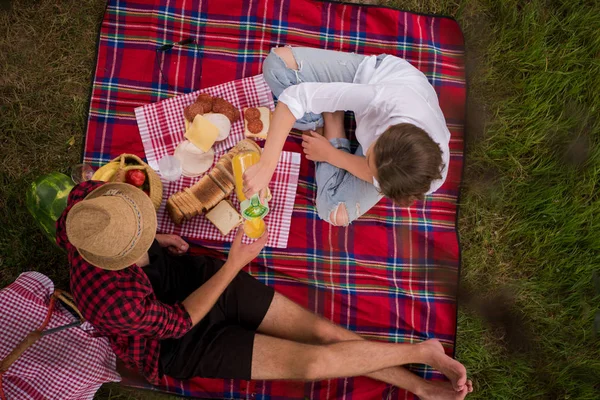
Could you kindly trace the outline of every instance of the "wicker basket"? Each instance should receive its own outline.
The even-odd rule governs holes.
[[[147,164],[137,156],[132,154],[123,154],[111,161],[120,163],[119,169],[116,174],[113,180],[115,182],[126,182],[125,177],[127,171],[134,169],[144,170],[148,179],[149,192],[149,196],[156,210],[158,210],[162,201],[163,189],[161,180],[157,173]]]

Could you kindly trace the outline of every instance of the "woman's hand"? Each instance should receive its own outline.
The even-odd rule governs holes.
[[[259,193],[262,201],[266,190],[275,170],[276,164],[275,166],[271,166],[266,162],[261,159],[257,164],[253,165],[246,170],[243,176],[243,191],[246,198],[250,199],[254,194]]]
[[[168,247],[169,252],[175,255],[181,255],[187,252],[189,248],[188,243],[183,240],[180,236],[172,234],[156,234],[156,239],[161,247]]]
[[[302,146],[307,159],[316,162],[327,162],[331,163],[330,161],[337,149],[323,136],[313,131],[309,131],[309,134],[305,134],[302,136],[303,140]]]
[[[250,244],[242,244],[243,229],[238,229],[237,233],[229,251],[227,262],[239,270],[246,266],[250,262],[257,257],[266,244],[268,237],[268,232],[265,232],[262,237]]]

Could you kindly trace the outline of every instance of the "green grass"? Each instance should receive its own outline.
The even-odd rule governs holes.
[[[595,1],[417,0],[383,2],[398,8],[452,15],[458,19],[466,35],[469,94],[467,130],[468,147],[460,219],[463,256],[457,358],[466,365],[475,383],[474,399],[598,399],[600,391],[600,332],[594,331],[594,318],[600,311],[600,297],[593,283],[593,273],[600,274],[600,187],[599,109],[600,105],[600,5]],[[29,182],[44,172],[65,171],[79,160],[90,79],[94,64],[95,39],[104,4],[100,1],[65,1],[15,2],[11,11],[0,11],[0,210],[0,284],[5,285],[25,270],[40,270],[64,287],[68,279],[64,256],[47,242],[25,210],[24,193]],[[148,399],[149,395],[107,384],[98,394],[98,399]]]

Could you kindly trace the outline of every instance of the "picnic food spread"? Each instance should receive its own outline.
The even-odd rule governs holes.
[[[185,138],[189,140],[180,143],[173,155],[181,162],[183,176],[196,177],[201,175],[207,171],[213,163],[214,153],[212,147],[215,142],[224,140],[230,135],[231,125],[239,119],[239,113],[233,105],[225,100],[202,92],[196,99],[196,101],[184,109]]]
[[[261,149],[254,141],[247,139],[241,140],[227,153],[223,155],[212,169],[214,154],[212,147],[217,141],[225,140],[229,135],[232,124],[239,120],[241,114],[232,104],[221,98],[201,93],[192,104],[184,108],[185,138],[176,148],[174,155],[181,163],[183,175],[189,177],[201,176],[210,169],[211,170],[190,187],[185,188],[169,197],[166,208],[171,220],[178,225],[206,212],[206,217],[224,236],[243,223],[246,235],[251,238],[259,238],[267,230],[263,219],[269,209],[267,205],[260,202],[258,195],[251,199],[245,199],[242,188],[242,178],[244,170],[259,161]],[[244,124],[245,136],[265,139],[272,112],[266,107],[251,107],[244,109]],[[230,195],[234,188],[241,205],[242,216],[226,198]]]
[[[261,151],[256,143],[246,139],[241,141],[228,152],[221,157],[214,167],[197,182],[192,186],[174,194],[168,199],[166,207],[170,217],[174,223],[178,225],[210,210],[220,202],[230,195],[234,188],[234,183],[232,161],[233,158],[238,152],[250,149],[257,151]]]
[[[160,172],[167,181],[178,181],[181,175],[188,178],[199,178],[196,182],[174,193],[167,199],[165,209],[169,217],[176,225],[180,225],[200,215],[204,215],[218,230],[225,237],[241,224],[248,238],[260,238],[266,231],[266,225],[263,219],[269,211],[270,193],[267,189],[267,198],[263,201],[256,195],[251,199],[247,199],[244,194],[242,177],[245,170],[260,160],[261,148],[251,139],[265,139],[272,113],[268,107],[249,107],[243,109],[244,135],[246,139],[241,140],[215,162],[214,144],[225,140],[229,137],[233,124],[240,120],[240,111],[228,101],[219,97],[214,97],[207,93],[200,93],[193,102],[183,109],[183,115],[185,130],[182,140],[176,146],[172,154],[167,154],[162,158],[172,158],[180,172],[171,179],[167,176],[169,171]],[[136,156],[124,154],[96,170],[92,179],[114,182],[124,182],[144,190],[151,198],[158,210],[162,201],[162,189],[152,188],[160,179],[154,170]],[[235,189],[240,205],[240,211],[227,199]]]
[[[229,201],[225,200],[233,191],[234,187],[240,187],[235,183],[233,159],[240,154],[254,154],[257,161],[260,156],[261,149],[253,140],[245,139],[239,142],[218,160],[215,166],[197,182],[193,185],[172,195],[167,201],[166,208],[169,216],[174,223],[179,225],[199,215],[206,213],[206,218],[225,236],[245,221]],[[212,155],[209,160],[203,157],[207,154],[200,150],[190,141],[184,141],[178,145],[174,155],[181,159],[184,176],[189,170],[188,165],[193,162],[207,164],[206,171],[210,168],[212,161]],[[245,224],[250,228],[244,230],[249,238],[258,238],[266,231],[266,227],[261,218],[260,222],[255,222],[251,224]],[[239,202],[246,200],[242,191],[237,190]],[[201,129],[198,134],[204,134]],[[180,156],[183,151],[186,155]],[[199,117],[195,116],[195,120]]]

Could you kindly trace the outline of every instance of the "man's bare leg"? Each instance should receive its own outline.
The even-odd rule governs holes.
[[[345,341],[365,340],[360,336],[310,312],[280,294],[276,293],[272,303],[258,331],[265,334],[298,342],[327,344]],[[466,389],[464,396],[461,391],[455,391],[450,383],[427,381],[401,367],[394,367],[368,373],[366,376],[409,390],[424,399],[461,399],[468,393],[472,391],[472,385],[470,381],[463,380],[461,373],[455,376],[455,383],[462,383],[464,387],[459,389]],[[446,358],[457,364],[464,371],[462,365],[446,356],[441,345],[438,341],[426,341],[418,346],[431,346],[430,350],[439,353],[440,358]]]
[[[342,377],[348,377],[364,375],[400,364],[415,363],[427,363],[430,358],[429,351],[423,349],[421,345],[403,344],[394,344],[360,340],[339,342],[326,345],[316,345],[306,344],[256,333],[253,349],[251,378],[261,380],[291,380],[314,381]],[[450,389],[441,399],[463,399],[468,393],[468,388],[466,384],[461,391],[454,391]],[[426,391],[416,387],[415,392],[427,396]]]

